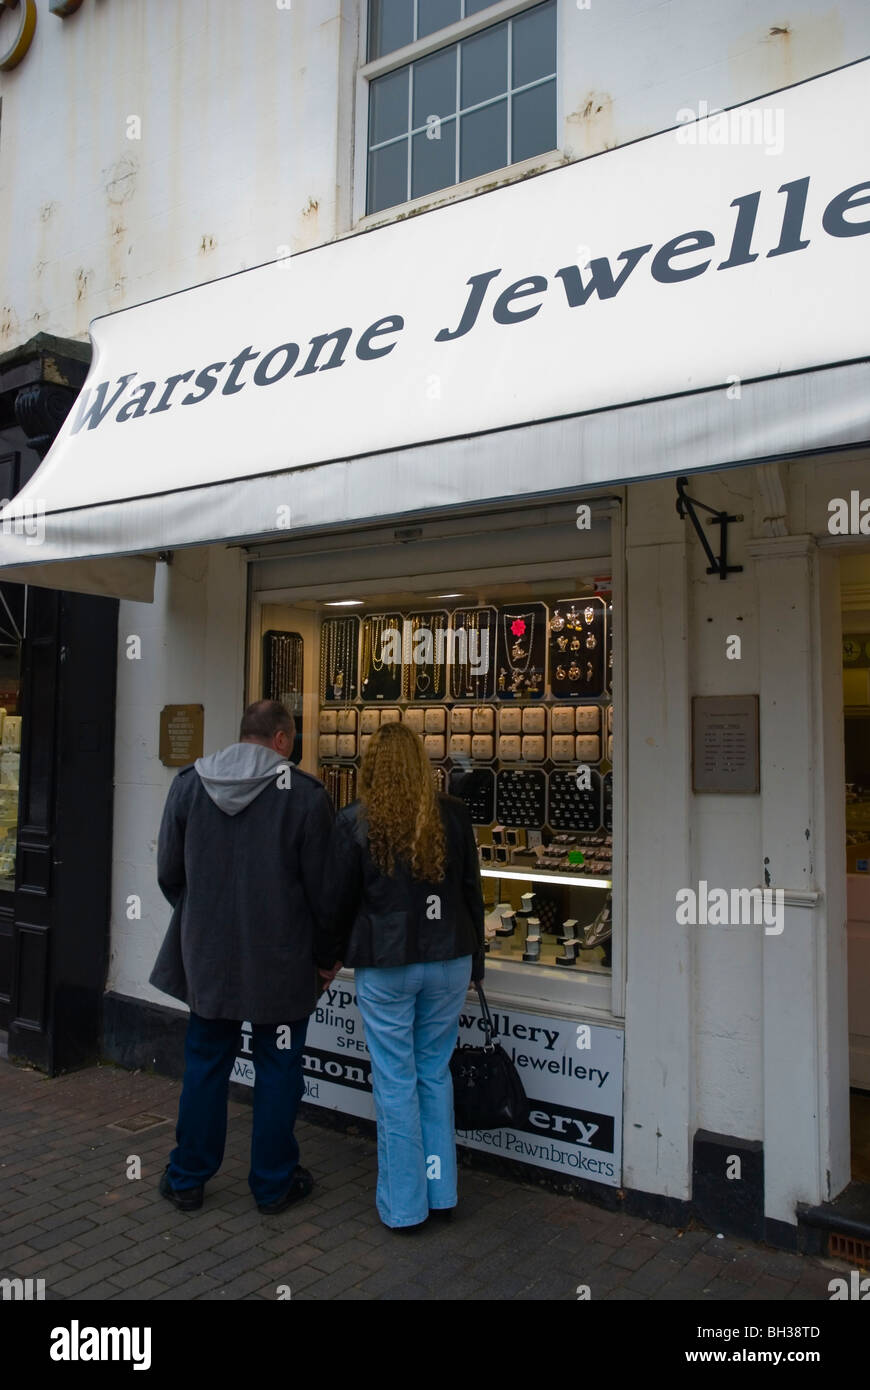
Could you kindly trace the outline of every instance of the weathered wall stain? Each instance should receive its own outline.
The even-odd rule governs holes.
[[[577,106],[566,118],[566,148],[574,158],[582,158],[609,148],[617,143],[613,109],[613,96],[609,93],[592,90],[586,93]]]

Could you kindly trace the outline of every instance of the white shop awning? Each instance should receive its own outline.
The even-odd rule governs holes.
[[[98,319],[92,324],[93,359],[86,385],[42,466],[0,518],[0,577],[147,599],[156,552],[207,542],[277,538],[305,530],[417,515],[433,509],[569,491],[854,445],[870,441],[870,274],[870,115],[866,61],[694,122],[681,112],[679,128],[471,199]]]

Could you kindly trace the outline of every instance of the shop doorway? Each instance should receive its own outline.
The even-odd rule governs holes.
[[[846,811],[847,940],[851,1146],[852,1180],[870,1184],[870,553],[843,556],[840,563],[844,731],[844,771]]]

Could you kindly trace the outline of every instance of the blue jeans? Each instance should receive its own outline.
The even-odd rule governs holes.
[[[177,1147],[171,1152],[168,1176],[171,1186],[180,1191],[205,1184],[221,1167],[226,1139],[228,1083],[240,1045],[241,1022],[205,1019],[191,1012],[185,1042],[185,1070],[176,1131]],[[294,1131],[297,1109],[304,1091],[302,1055],[308,1024],[308,1018],[285,1025],[253,1025],[253,1056],[255,1077],[249,1186],[257,1203],[274,1203],[287,1192],[299,1161],[299,1150]]]
[[[430,1209],[450,1208],[457,1204],[457,1176],[452,1081],[448,1063],[457,1041],[459,1015],[470,983],[471,957],[397,967],[355,968],[356,995],[364,1023],[367,1045],[372,1061],[378,1148],[377,1210],[388,1227],[412,1226],[426,1220]]]

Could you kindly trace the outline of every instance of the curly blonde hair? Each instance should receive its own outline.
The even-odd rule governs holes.
[[[383,724],[372,736],[361,765],[358,793],[366,814],[372,856],[383,874],[393,876],[397,860],[408,862],[414,879],[434,883],[442,882],[445,870],[446,842],[432,769],[421,737],[403,723]]]

